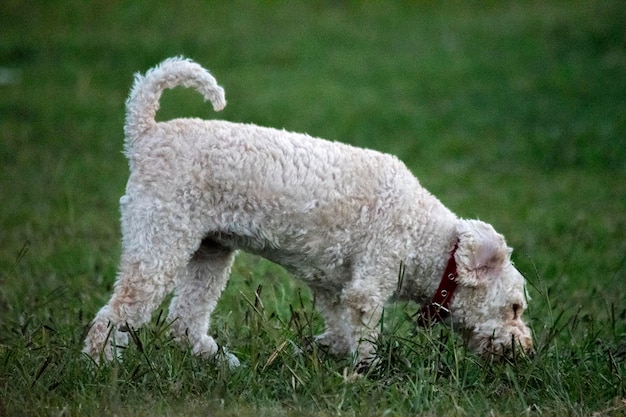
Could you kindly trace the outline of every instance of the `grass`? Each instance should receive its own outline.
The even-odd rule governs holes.
[[[626,414],[626,76],[626,12],[619,1],[485,3],[195,2],[149,7],[142,2],[7,1],[0,10],[0,359],[0,416],[27,415],[357,416],[394,415],[453,416],[480,415],[605,416]],[[118,198],[123,194],[128,165],[121,154],[124,103],[134,72],[146,70],[166,57],[183,54],[207,66],[226,89],[229,105],[219,117],[300,131],[398,155],[431,191],[459,215],[487,220],[508,237],[518,267],[527,277],[532,301],[527,317],[535,336],[538,355],[504,364],[484,363],[465,350],[457,335],[441,325],[428,332],[417,332],[404,318],[416,310],[414,305],[394,304],[386,311],[379,347],[382,363],[364,378],[354,379],[348,360],[328,358],[321,351],[294,357],[291,347],[322,328],[307,289],[276,266],[250,256],[240,256],[214,318],[213,332],[247,364],[232,372],[182,351],[169,340],[163,311],[137,333],[122,362],[96,368],[79,353],[89,321],[110,294],[119,254]],[[159,119],[181,116],[215,117],[195,92],[175,90],[164,95]]]

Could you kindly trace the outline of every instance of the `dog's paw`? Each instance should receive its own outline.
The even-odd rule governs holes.
[[[109,323],[108,320],[96,317],[90,328],[84,342],[84,346],[82,352],[89,356],[95,364],[100,364],[101,361],[106,363],[112,361],[114,358],[121,359],[121,353],[126,347],[129,341],[128,332],[116,328]]]
[[[198,356],[205,358],[211,358],[217,354],[219,349],[217,344],[213,338],[207,335],[202,335],[194,344],[193,342],[192,351],[193,355]]]
[[[234,370],[242,365],[239,359],[233,354],[222,348],[215,356],[215,359],[220,363],[227,365],[230,370]]]
[[[208,359],[214,358],[218,363],[223,363],[228,365],[229,369],[234,369],[240,366],[241,363],[237,357],[224,348],[220,348],[216,342],[211,336],[203,335],[193,344],[192,353],[197,356]]]
[[[363,375],[369,374],[371,370],[376,368],[381,362],[381,359],[377,356],[367,356],[369,357],[362,358],[356,357],[354,367],[356,373]]]

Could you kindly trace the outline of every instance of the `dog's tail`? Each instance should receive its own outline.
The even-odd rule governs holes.
[[[126,104],[127,114],[124,128],[128,146],[148,130],[156,125],[155,116],[159,108],[159,102],[162,92],[166,89],[170,89],[181,85],[189,88],[193,88],[200,92],[205,98],[211,102],[215,111],[221,111],[226,105],[224,89],[218,85],[216,80],[209,72],[193,61],[180,57],[167,59],[144,75],[136,74],[134,84]]]

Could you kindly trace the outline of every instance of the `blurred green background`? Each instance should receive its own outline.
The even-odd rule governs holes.
[[[25,395],[20,387],[33,386],[59,360],[47,350],[62,345],[77,357],[83,329],[110,294],[119,254],[119,201],[129,171],[122,153],[124,105],[135,71],[144,72],[168,56],[185,55],[209,69],[226,91],[228,107],[216,115],[196,92],[179,89],[164,94],[159,120],[191,116],[254,123],[306,133],[398,155],[432,193],[460,216],[488,221],[506,236],[518,268],[527,276],[532,303],[528,315],[539,342],[554,343],[595,330],[615,357],[616,381],[624,371],[626,300],[626,9],[621,1],[469,2],[245,2],[22,1],[4,0],[0,6],[0,388],[9,411],[22,401],[33,404],[30,412],[69,397],[60,393],[50,402]],[[246,255],[236,264],[233,279],[218,308],[226,315],[219,325],[235,334],[237,326],[228,317],[230,311],[249,308],[238,294],[269,278],[277,315],[287,315],[299,289],[280,269]],[[595,391],[561,400],[572,413],[610,406],[624,391],[623,381],[599,396]],[[58,332],[54,343],[28,344],[28,339],[47,327]],[[68,368],[81,376],[80,365],[67,362],[57,374],[59,387],[66,384]],[[76,404],[97,395],[85,387],[84,396],[69,402],[68,414],[80,414]],[[476,410],[488,410],[495,405],[488,397],[475,401]],[[557,322],[571,327],[553,338]],[[522,403],[513,401],[504,410],[519,412]],[[399,406],[395,411],[419,412],[420,408]],[[551,396],[549,410],[558,409]],[[325,406],[310,406],[323,414]]]

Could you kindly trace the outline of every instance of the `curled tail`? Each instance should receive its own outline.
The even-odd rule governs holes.
[[[225,107],[226,103],[224,91],[217,83],[216,79],[206,70],[196,63],[188,59],[179,57],[177,58],[169,58],[147,72],[144,76],[136,73],[134,84],[126,104],[127,112],[124,130],[128,146],[149,129],[156,125],[155,116],[159,106],[159,101],[163,90],[181,86],[197,89],[205,98],[211,102],[215,111],[220,111]]]

